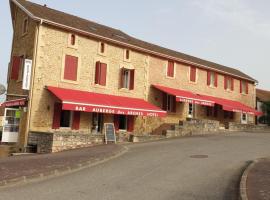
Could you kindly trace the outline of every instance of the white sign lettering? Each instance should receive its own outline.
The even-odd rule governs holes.
[[[24,65],[24,69],[23,78],[22,89],[26,90],[30,90],[31,78],[32,62],[32,60],[26,59],[25,58]]]

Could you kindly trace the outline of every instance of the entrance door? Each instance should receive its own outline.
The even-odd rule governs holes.
[[[103,114],[101,113],[93,113],[92,118],[92,133],[96,134],[100,134],[102,133],[103,125]]]
[[[241,123],[243,124],[247,124],[248,115],[246,113],[242,113],[241,116]]]
[[[21,111],[18,109],[6,108],[5,111],[4,119],[3,124],[2,141],[0,142],[14,143],[18,142],[19,128]]]
[[[188,114],[188,118],[193,118],[194,110],[194,105],[190,103],[189,102]]]

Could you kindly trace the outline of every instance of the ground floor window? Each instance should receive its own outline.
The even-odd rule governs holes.
[[[188,115],[189,117],[193,117],[194,107],[194,105],[190,103],[189,102]]]
[[[214,107],[206,106],[206,115],[209,117],[213,117],[217,118],[218,116],[219,110],[222,108],[218,105],[216,103]]]
[[[229,111],[225,111],[224,109],[224,119],[234,119],[234,112]]]
[[[62,110],[61,112],[60,123],[60,127],[71,127],[71,123],[72,119],[71,120],[72,116],[72,112],[67,110]]]
[[[103,114],[101,113],[93,113],[92,120],[92,130],[96,133],[101,133],[103,128]]]
[[[134,116],[128,115],[114,115],[114,121],[115,129],[118,130],[122,130],[130,132],[133,132],[134,128],[134,120],[135,122]]]
[[[176,112],[176,97],[171,95],[169,95],[165,93],[163,93],[163,110],[170,112]]]
[[[247,114],[246,113],[242,113],[241,118],[241,123],[246,124],[247,122]]]

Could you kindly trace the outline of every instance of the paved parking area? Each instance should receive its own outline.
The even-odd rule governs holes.
[[[27,199],[30,200],[66,200],[70,199],[83,200],[117,200],[121,199],[134,200],[192,200],[196,199],[201,200],[238,200],[238,196],[239,182],[243,171],[250,161],[262,157],[267,157],[270,153],[270,133],[236,133],[230,134],[214,135],[210,136],[181,138],[155,142],[128,145],[129,151],[122,156],[104,163],[78,172],[32,184],[24,185],[5,189],[0,191],[0,198],[7,200]]]

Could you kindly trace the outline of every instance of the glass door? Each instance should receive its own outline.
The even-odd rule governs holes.
[[[6,108],[5,111],[5,113],[3,123],[2,141],[1,142],[11,143],[15,143],[18,141],[19,129],[20,120],[21,112],[19,109]]]

